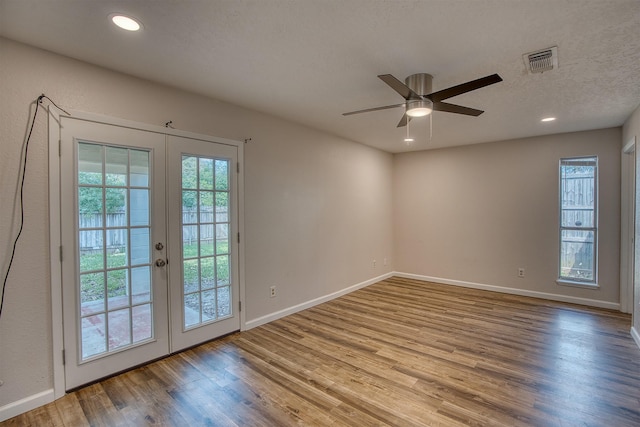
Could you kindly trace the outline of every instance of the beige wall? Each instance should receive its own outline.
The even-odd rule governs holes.
[[[391,257],[392,241],[392,155],[269,116],[203,97],[127,76],[0,38],[0,262],[3,275],[8,262],[20,155],[31,104],[43,92],[64,108],[101,114],[161,126],[170,119],[178,129],[237,140],[252,137],[252,142],[245,145],[246,298],[244,304],[247,321],[319,298],[392,271]],[[0,388],[0,408],[52,388],[52,354],[48,195],[48,148],[46,115],[40,110],[31,143],[25,189],[25,226],[6,291],[5,306],[0,323],[0,380],[5,382]],[[271,299],[268,295],[271,284],[278,286],[278,297]],[[372,267],[372,259],[378,260],[376,268]],[[387,267],[380,261],[387,257]]]
[[[636,332],[640,334],[640,156],[638,152],[640,140],[640,105],[625,123],[623,127],[622,142],[625,144],[635,137],[636,138],[635,167],[636,176],[635,195],[635,213],[635,262],[633,312],[633,326]]]
[[[396,155],[394,161],[394,222],[396,271],[443,279],[452,282],[525,290],[530,294],[563,295],[565,300],[578,299],[595,300],[610,305],[619,303],[620,181],[620,128],[556,135]],[[558,162],[561,157],[597,155],[599,159],[600,186],[599,237],[599,289],[588,289],[558,285]],[[517,270],[525,267],[525,278],[517,278]]]
[[[620,221],[620,129],[610,129],[398,155],[394,156],[280,119],[107,70],[0,38],[0,201],[0,273],[6,271],[10,246],[21,148],[29,118],[29,105],[43,92],[63,107],[157,125],[172,120],[178,129],[238,140],[253,138],[245,147],[246,321],[256,321],[395,270],[420,275],[618,303]],[[52,340],[49,250],[47,122],[41,111],[32,136],[25,190],[25,227],[7,289],[0,330],[0,407],[52,388]],[[557,170],[559,157],[597,154],[600,158],[600,290],[590,290],[560,286],[555,283],[557,259]],[[640,133],[640,115],[637,111],[625,130]],[[267,297],[270,285],[278,286],[278,298]],[[526,268],[526,278],[516,279],[517,267]]]

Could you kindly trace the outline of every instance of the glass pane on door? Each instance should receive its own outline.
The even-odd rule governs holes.
[[[103,356],[153,339],[152,317],[151,264],[149,185],[149,151],[81,142],[78,145],[77,171],[78,195],[77,203],[79,271],[79,284],[78,291],[81,362]]]
[[[230,163],[228,159],[218,159],[204,156],[182,155],[181,189],[182,209],[181,237],[182,247],[182,281],[183,329],[187,330],[232,316],[232,299],[229,275],[230,253],[229,237],[230,223],[230,190],[229,186]]]

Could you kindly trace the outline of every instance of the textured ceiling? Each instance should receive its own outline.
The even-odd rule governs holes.
[[[183,1],[145,0],[0,0],[0,35],[38,47],[126,73],[192,91],[297,122],[391,152],[418,150],[622,125],[640,101],[640,0],[402,0],[187,0]],[[403,113],[401,108],[343,117],[343,112],[402,102],[402,98],[375,76],[390,73],[402,81],[408,75],[423,72],[432,74],[434,91],[497,72],[505,81],[446,101],[486,111],[477,118],[435,111],[432,118],[432,137],[429,141],[429,119],[412,120],[410,130],[417,140],[411,147],[402,142],[406,129],[395,127]],[[541,74],[527,74],[522,57],[523,53],[558,45],[559,69]],[[107,19],[112,12],[127,13],[143,21],[144,31],[133,34],[114,28]],[[544,116],[557,116],[556,122],[540,123]]]

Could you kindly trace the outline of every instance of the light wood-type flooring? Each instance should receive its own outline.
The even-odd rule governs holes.
[[[630,317],[621,313],[537,299],[441,285],[394,277],[329,302],[245,332],[233,334],[84,388],[43,407],[6,421],[2,426],[116,426],[294,426],[458,426],[640,426],[640,351],[630,336]]]

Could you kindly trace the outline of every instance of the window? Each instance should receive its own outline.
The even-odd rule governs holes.
[[[598,192],[597,157],[561,158],[559,175],[560,179],[560,228],[559,232],[560,236],[559,283],[580,284],[597,286],[597,258]]]

